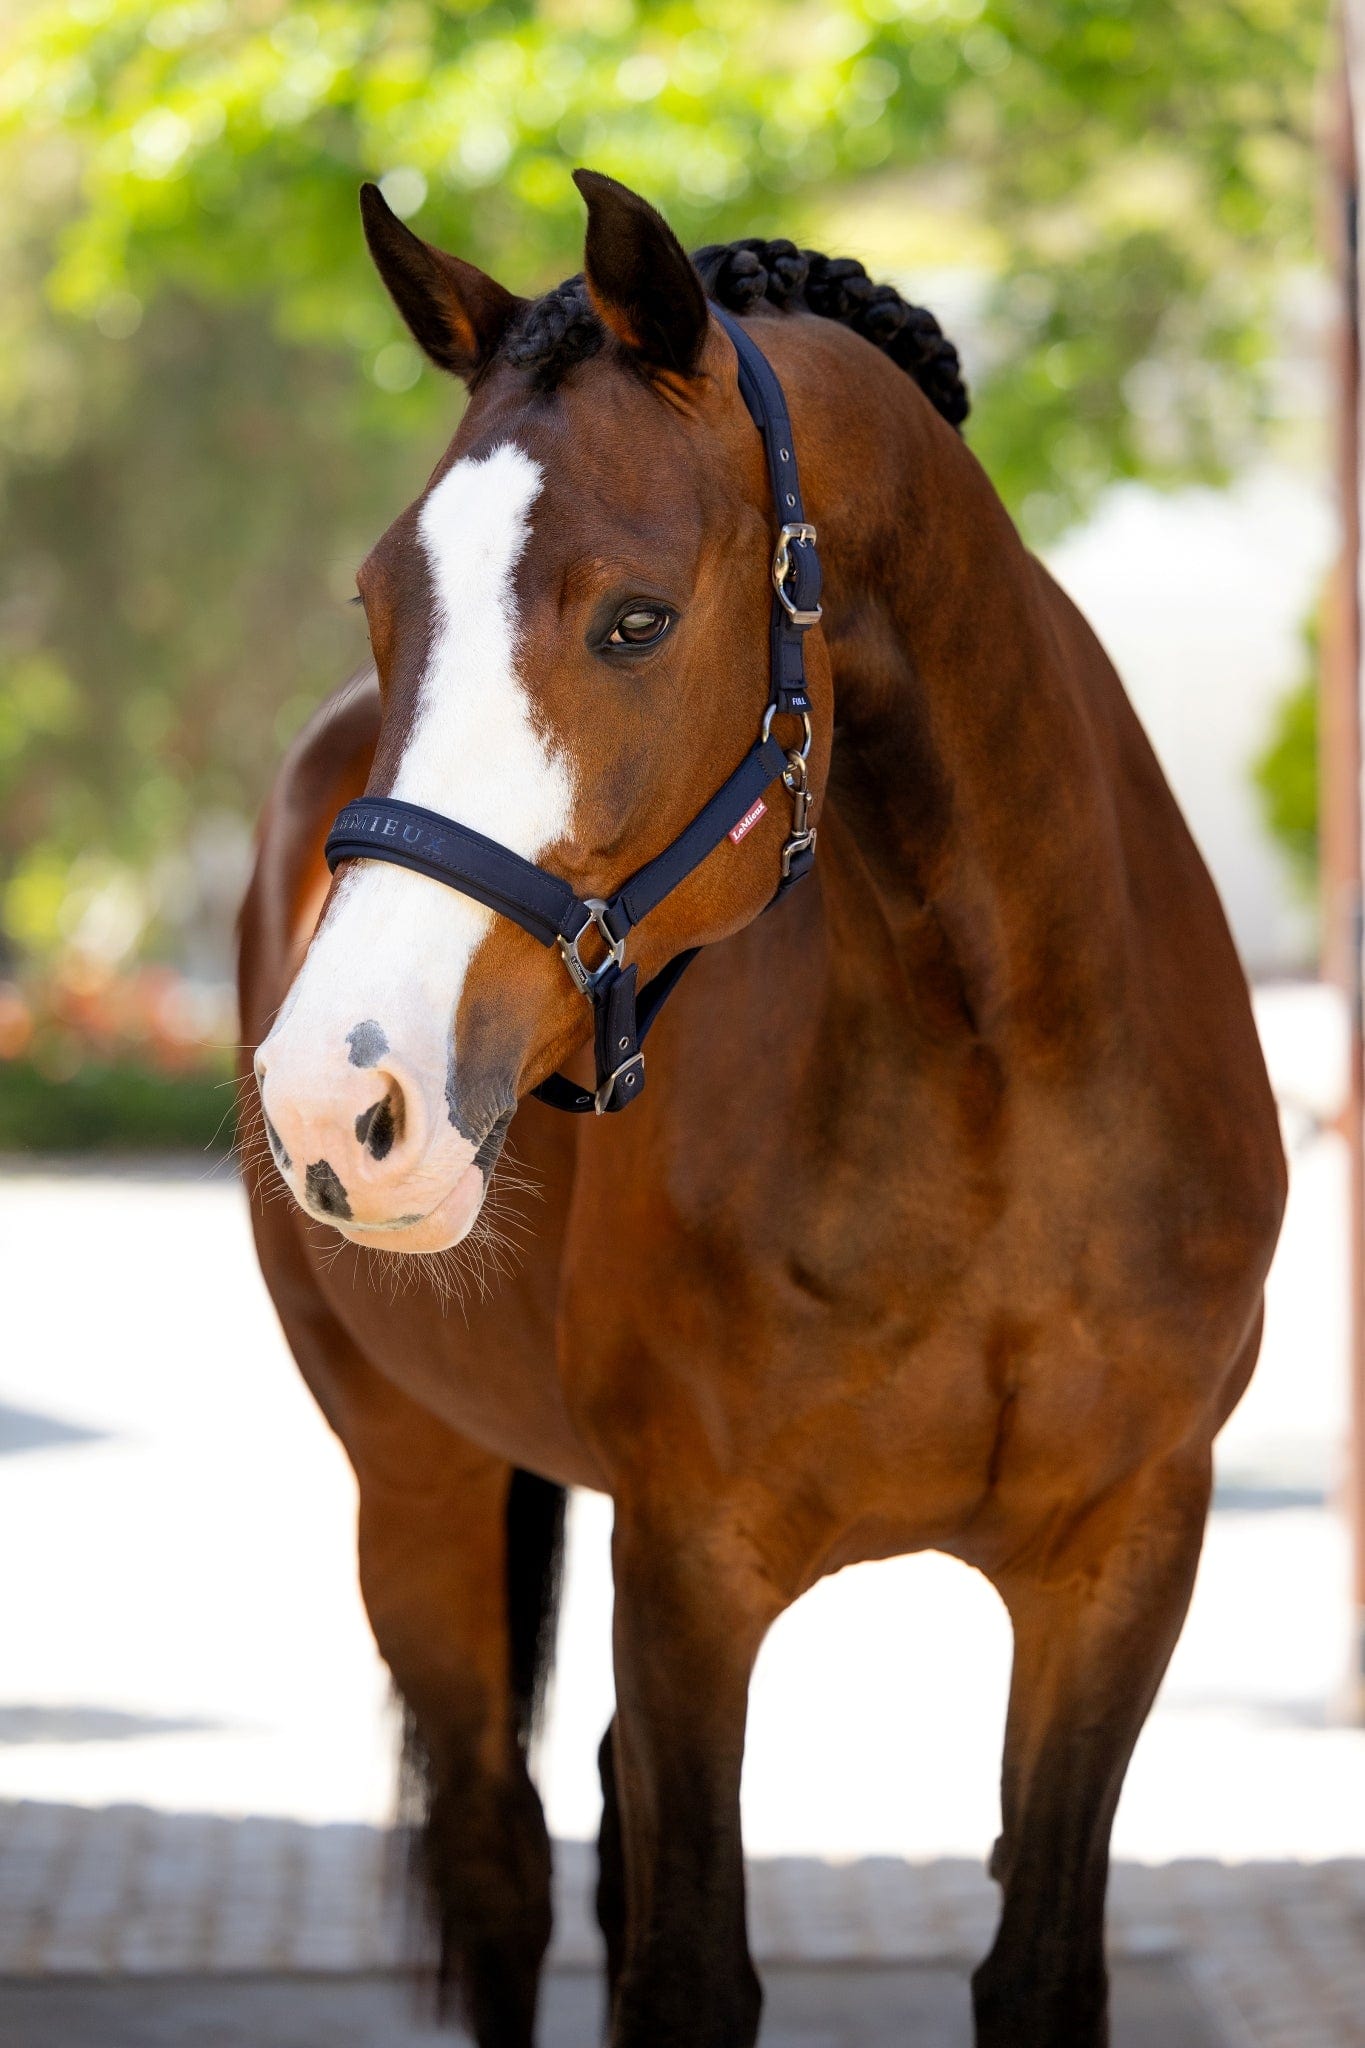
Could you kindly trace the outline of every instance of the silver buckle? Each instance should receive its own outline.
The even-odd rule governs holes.
[[[626,1076],[622,1084],[627,1089],[635,1087],[635,1069],[639,1069],[642,1076],[644,1067],[644,1056],[639,1050],[615,1069],[594,1095],[594,1112],[599,1116],[606,1113],[617,1084]]]
[[[786,581],[792,567],[790,549],[792,542],[815,544],[817,537],[816,527],[806,522],[794,522],[781,526],[772,564],[772,580],[777,597],[794,623],[801,626],[810,626],[819,622],[822,616],[822,608],[818,605],[813,609],[801,609],[795,605],[786,588]]]
[[[603,898],[583,898],[584,906],[590,912],[589,920],[571,940],[560,934],[557,941],[564,963],[576,987],[590,1002],[598,984],[609,969],[621,967],[627,938],[615,939],[606,924],[605,915],[608,905]],[[607,956],[595,967],[589,967],[582,959],[578,949],[583,937],[590,928],[594,928],[607,948]]]

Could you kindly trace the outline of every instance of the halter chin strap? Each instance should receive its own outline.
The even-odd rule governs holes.
[[[780,383],[763,353],[732,317],[716,306],[713,311],[738,350],[740,393],[762,436],[780,528],[773,558],[769,696],[758,739],[743,760],[677,838],[607,899],[578,897],[566,881],[463,825],[416,805],[384,797],[363,797],[344,807],[328,836],[324,855],[332,872],[345,859],[376,859],[408,868],[464,893],[517,924],[546,947],[557,946],[572,980],[594,1009],[596,1084],[591,1092],[555,1073],[532,1092],[551,1107],[576,1113],[620,1111],[644,1091],[644,1036],[699,948],[681,952],[637,993],[638,966],[624,964],[625,946],[631,930],[688,877],[725,838],[739,829],[769,786],[781,776],[793,799],[793,818],[772,903],[811,869],[816,833],[808,822],[807,770],[812,728],[804,665],[804,634],[819,620],[821,579],[815,529],[804,516],[790,421]],[[770,734],[775,717],[799,715],[804,735],[801,747],[787,750]],[[581,943],[591,931],[603,952],[593,965],[582,959]]]

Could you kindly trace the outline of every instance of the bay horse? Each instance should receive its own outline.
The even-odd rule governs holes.
[[[810,1585],[847,1564],[934,1547],[980,1570],[1013,1622],[994,1944],[972,1979],[978,2048],[1098,2048],[1108,2037],[1103,1927],[1109,1834],[1124,1771],[1187,1611],[1210,1495],[1212,1441],[1249,1380],[1286,1186],[1278,1127],[1241,970],[1214,889],[1115,673],[1084,620],[1025,547],[958,429],[967,407],[953,351],[932,320],[852,264],[753,240],[687,255],[656,211],[611,179],[584,171],[585,275],[532,302],[418,238],[366,187],[362,211],[375,264],[420,347],[468,386],[468,405],[428,484],[358,571],[374,663],[324,706],[290,751],[267,807],[241,930],[241,995],[272,1179],[252,1198],[259,1257],[294,1355],[356,1471],[360,1586],[429,1787],[423,1853],[451,1986],[481,2048],[526,2048],[550,1926],[548,1839],[526,1752],[551,1643],[564,1488],[597,1488],[613,1500],[615,1718],[603,1741],[599,1893],[614,2048],[749,2048],[761,2005],[746,1938],[739,1795],[749,1677],[766,1630]],[[331,878],[324,850],[333,816],[435,818],[579,906],[601,904],[678,840],[754,741],[773,671],[774,483],[739,373],[758,352],[784,393],[825,585],[802,630],[808,723],[781,717],[787,771],[628,934],[641,985],[700,948],[649,1048],[649,1080],[624,1113],[572,1118],[533,1095],[559,1067],[591,1104],[594,975],[623,966],[605,910],[585,909],[582,987],[557,950],[459,881],[352,854]],[[539,1189],[535,1226],[514,1262],[500,1258],[499,1159],[515,1114],[519,1176]],[[819,847],[812,875],[774,904],[800,798]],[[449,1264],[464,1255],[511,1266],[448,1314]]]

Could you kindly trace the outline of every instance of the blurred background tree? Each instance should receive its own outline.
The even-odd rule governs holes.
[[[1269,364],[1288,292],[1313,255],[1315,83],[1323,50],[1325,0],[531,0],[498,6],[379,0],[10,0],[0,11],[0,163],[8,201],[0,238],[0,924],[11,956],[38,960],[70,947],[111,962],[162,948],[218,972],[244,832],[285,739],[363,652],[358,617],[344,609],[356,561],[423,479],[458,414],[459,393],[421,363],[369,268],[357,226],[356,186],[369,175],[419,231],[530,291],[579,268],[582,212],[567,172],[577,162],[609,170],[656,200],[687,240],[780,233],[915,280],[957,271],[977,281],[971,440],[1033,540],[1050,540],[1116,478],[1221,480],[1276,428]]]
[[[1304,665],[1302,679],[1281,699],[1267,740],[1252,764],[1254,785],[1266,826],[1284,854],[1298,888],[1310,902],[1316,900],[1319,885],[1320,839],[1319,711],[1322,631],[1320,614],[1315,612],[1304,634]]]

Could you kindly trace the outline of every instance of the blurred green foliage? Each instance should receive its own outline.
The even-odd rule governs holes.
[[[233,1083],[198,1073],[166,1075],[140,1064],[86,1063],[72,1074],[55,1079],[25,1059],[0,1065],[0,1152],[58,1152],[189,1149],[206,1153],[225,1152],[233,1143],[235,1103]]]
[[[1292,876],[1307,900],[1316,900],[1319,880],[1320,776],[1319,702],[1320,698],[1320,633],[1316,618],[1305,636],[1306,669],[1302,680],[1277,705],[1268,739],[1253,763],[1252,775],[1265,825],[1284,855]]]
[[[0,16],[0,164],[7,194],[0,263],[0,925],[30,953],[61,942],[60,875],[82,846],[144,875],[206,815],[254,811],[280,748],[316,697],[363,655],[358,619],[342,610],[356,560],[423,480],[458,411],[458,393],[421,364],[366,263],[356,221],[356,184],[373,175],[418,229],[527,291],[578,268],[582,214],[567,172],[581,161],[614,173],[653,197],[690,241],[755,232],[817,242],[832,219],[897,218],[902,246],[929,267],[968,261],[993,279],[970,438],[1034,538],[1050,538],[1117,476],[1217,479],[1243,456],[1266,421],[1265,376],[1287,280],[1312,254],[1315,80],[1324,54],[1325,0],[528,0],[497,6],[408,0],[12,0]]]

